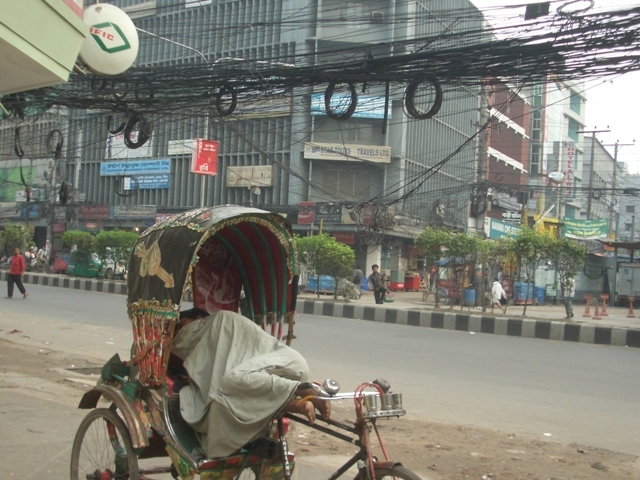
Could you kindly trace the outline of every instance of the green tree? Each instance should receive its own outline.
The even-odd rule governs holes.
[[[416,239],[414,243],[434,265],[436,269],[435,298],[435,305],[437,309],[439,305],[438,286],[439,270],[437,262],[443,255],[443,251],[450,245],[451,233],[450,231],[443,229],[434,229],[428,226]]]
[[[106,264],[107,260],[111,260],[116,264],[122,265],[127,269],[128,263],[132,248],[139,237],[138,234],[116,229],[117,230],[102,231],[96,235],[93,241],[93,250],[99,257],[103,265]]]
[[[77,264],[83,263],[88,264],[89,261],[93,252],[93,244],[94,236],[87,232],[76,230],[68,230],[62,236],[62,243],[71,250],[71,262]]]
[[[558,276],[565,307],[566,318],[573,318],[572,296],[575,289],[574,284],[574,280],[579,271],[585,263],[587,256],[587,249],[582,245],[565,237],[558,239],[554,239],[551,243],[549,259],[554,263]]]
[[[0,232],[0,244],[2,248],[0,251],[1,255],[9,256],[12,255],[15,248],[19,248],[23,253],[32,242],[33,230],[22,225],[18,225],[6,224],[4,231]]]
[[[526,299],[529,297],[529,283],[533,282],[535,291],[535,271],[541,260],[549,258],[552,245],[553,238],[549,232],[541,232],[525,227],[523,227],[514,238],[512,246],[518,267],[527,284]],[[523,314],[526,315],[527,303],[525,300]]]
[[[339,242],[327,234],[320,234],[312,236],[296,238],[296,244],[302,262],[305,263],[310,273],[315,274],[318,278],[318,286],[320,275],[327,275],[333,277],[336,285],[334,296],[336,299],[338,295],[338,280],[341,278],[348,278],[352,274],[355,263],[355,253],[350,247]]]
[[[485,277],[488,281],[489,285],[485,285],[484,280],[481,284],[479,295],[482,300],[483,310],[486,310],[486,303],[484,302],[485,292],[485,288],[489,286],[492,280],[497,274],[502,264],[513,250],[513,240],[509,237],[505,237],[500,239],[485,239],[479,243],[478,254],[478,262],[482,267]]]

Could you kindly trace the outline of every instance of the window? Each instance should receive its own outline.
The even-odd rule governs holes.
[[[542,100],[543,86],[541,83],[537,83],[534,85],[533,98],[533,105],[536,106],[541,106],[542,104]]]
[[[578,122],[571,118],[569,118],[568,121],[568,129],[567,136],[571,139],[575,141],[579,141],[579,135],[577,132],[581,130],[581,126]]]
[[[541,110],[537,110],[533,112],[532,128],[531,133],[531,140],[540,140],[541,136]]]
[[[626,223],[625,226],[625,231],[629,232],[631,231],[633,226],[632,223]]]
[[[531,174],[540,174],[540,145],[534,144],[531,147],[531,152],[529,169]]]
[[[363,18],[365,9],[363,3],[346,3],[341,6],[340,10],[340,14],[341,26],[349,28],[362,28],[363,24]]]
[[[635,206],[633,205],[627,205],[625,208],[625,212],[628,213],[635,213]]]
[[[571,90],[570,99],[570,109],[578,114],[580,114],[581,110],[582,98],[576,92],[572,91]]]
[[[316,128],[313,135],[313,141],[318,142],[345,144],[355,144],[368,145],[377,144],[374,141],[374,128],[377,126],[379,133],[381,122],[380,120],[366,119],[351,119],[345,122],[336,122],[324,117],[317,117],[316,122]]]
[[[339,198],[356,199],[370,198],[371,174],[372,173],[358,169],[327,169],[323,171],[322,184],[325,191],[322,193],[330,193],[335,195]]]

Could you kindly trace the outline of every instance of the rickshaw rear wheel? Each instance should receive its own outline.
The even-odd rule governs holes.
[[[415,473],[405,467],[400,465],[396,465],[390,468],[375,468],[375,476],[376,480],[385,479],[389,479],[394,478],[404,480],[421,480],[421,478]],[[365,480],[359,473],[355,478],[355,480]]]
[[[115,412],[103,408],[93,410],[86,415],[79,427],[74,440],[71,457],[71,480],[101,480],[105,479],[122,480],[139,480],[138,458],[133,448],[129,432],[123,420]]]

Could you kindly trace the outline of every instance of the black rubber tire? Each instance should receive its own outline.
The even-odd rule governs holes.
[[[216,110],[220,116],[228,116],[232,114],[235,110],[238,102],[237,93],[234,87],[230,85],[223,85],[219,90],[216,95]],[[225,100],[225,98],[230,96],[231,98],[229,100]]]
[[[415,81],[408,84],[403,100],[404,104],[405,114],[411,118],[423,120],[431,118],[437,114],[442,106],[443,96],[442,88],[438,80],[434,77],[421,81]],[[431,108],[426,111],[419,109],[415,102],[418,91],[422,84],[430,84],[433,89],[433,98]]]
[[[342,113],[335,113],[331,107],[331,101],[338,82],[334,81],[331,81],[326,89],[324,98],[326,114],[329,118],[339,121],[345,121],[352,117],[357,108],[358,100],[357,92],[354,84],[350,82],[347,83],[351,100],[347,109]]]
[[[71,466],[70,470],[71,480],[84,480],[91,479],[96,472],[101,473],[109,470],[113,473],[117,472],[114,443],[126,454],[126,458],[121,463],[119,471],[126,460],[126,471],[115,475],[114,479],[121,480],[139,480],[138,460],[131,441],[129,432],[123,420],[115,413],[108,409],[101,408],[90,411],[84,418],[79,427],[74,440],[71,456]],[[114,425],[116,438],[111,440],[108,430],[108,424]],[[96,443],[90,447],[86,446],[91,443]],[[95,449],[89,452],[84,449]],[[96,480],[101,477],[95,476]]]
[[[422,480],[419,476],[407,468],[400,465],[396,465],[391,468],[375,468],[375,476],[376,480],[380,480],[385,478],[389,479],[394,478],[404,480]],[[355,480],[365,480],[358,474],[355,478]]]
[[[124,130],[124,144],[130,149],[136,149],[142,146],[150,139],[153,132],[153,128],[151,125],[141,113],[134,113],[128,120]],[[136,141],[131,140],[131,135],[137,125],[138,129],[138,136]]]
[[[105,270],[105,278],[109,280],[112,280],[114,277],[114,272],[113,268],[109,267]]]

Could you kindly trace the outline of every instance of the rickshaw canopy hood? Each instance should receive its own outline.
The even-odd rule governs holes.
[[[194,305],[211,313],[220,310],[238,311],[242,292],[244,295],[242,313],[266,329],[269,324],[275,337],[282,338],[282,323],[287,320],[289,324],[288,341],[292,338],[291,326],[295,312],[298,267],[296,250],[291,227],[288,221],[280,215],[257,209],[230,205],[199,209],[175,215],[158,223],[144,232],[134,246],[130,258],[128,276],[128,306],[143,383],[158,385],[164,381],[164,373],[174,330],[183,298],[191,291]]]

